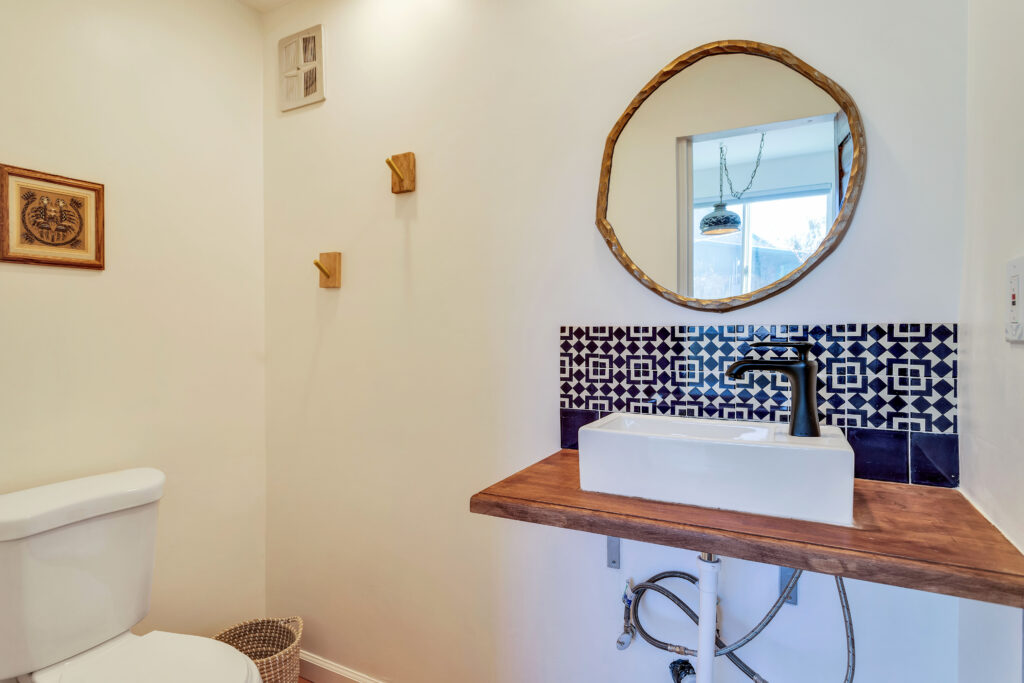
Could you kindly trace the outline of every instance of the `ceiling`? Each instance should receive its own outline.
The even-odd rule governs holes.
[[[288,4],[292,0],[239,0],[240,2],[261,12],[269,11]]]

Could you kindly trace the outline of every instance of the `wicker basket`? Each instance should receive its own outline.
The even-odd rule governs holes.
[[[215,639],[232,646],[253,660],[258,667],[263,683],[297,683],[300,669],[300,650],[303,622],[299,616],[285,619],[259,619],[243,622],[229,628],[216,635]]]

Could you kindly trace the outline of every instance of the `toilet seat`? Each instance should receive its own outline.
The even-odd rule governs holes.
[[[254,663],[245,655],[226,644],[207,638],[155,631],[140,637],[126,634],[88,652],[33,674],[26,679],[31,683],[167,683],[260,683],[261,679]]]

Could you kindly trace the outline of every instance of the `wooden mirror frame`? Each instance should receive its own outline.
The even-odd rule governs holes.
[[[603,155],[597,205],[596,224],[610,250],[623,267],[644,286],[668,301],[690,309],[717,312],[725,312],[749,306],[774,296],[793,286],[835,250],[847,232],[863,187],[866,162],[866,143],[862,118],[854,101],[841,86],[785,49],[754,41],[724,40],[705,44],[685,53],[663,68],[634,98],[609,133]],[[620,135],[637,110],[661,85],[680,72],[707,57],[725,54],[747,54],[774,60],[801,74],[832,97],[848,117],[853,145],[853,157],[849,180],[841,208],[831,228],[815,252],[802,264],[783,278],[752,292],[733,297],[718,299],[703,299],[683,296],[654,282],[626,253],[607,217],[607,213],[614,149]]]

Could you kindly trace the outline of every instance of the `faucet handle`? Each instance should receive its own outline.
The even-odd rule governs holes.
[[[809,342],[766,341],[762,342],[756,342],[748,344],[752,348],[791,348],[795,350],[800,360],[808,361],[808,354],[813,348],[814,344]]]

